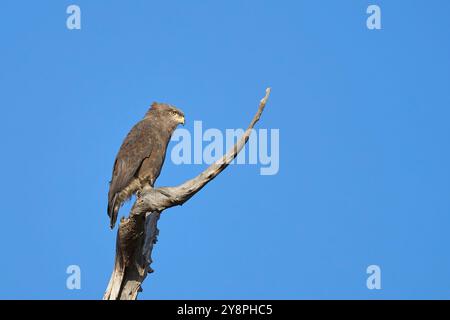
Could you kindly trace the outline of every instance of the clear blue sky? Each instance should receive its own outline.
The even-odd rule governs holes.
[[[274,89],[258,128],[280,128],[280,172],[273,176],[260,176],[258,165],[231,166],[184,206],[165,211],[160,221],[160,238],[153,255],[155,273],[147,278],[141,298],[450,298],[450,149],[450,42],[449,0],[418,1],[165,1],[0,1],[0,88],[2,155],[0,159],[2,208],[0,298],[101,299],[112,270],[116,232],[110,231],[106,211],[108,184],[114,159],[121,142],[132,125],[141,118],[153,100],[175,104],[186,113],[187,129],[192,130],[194,120],[202,120],[204,127],[224,129],[247,126],[267,85]],[[175,185],[199,173],[206,165],[179,165],[167,160],[157,185]],[[82,30],[66,29],[66,7],[74,2],[82,9]],[[66,268],[73,263],[82,267],[81,290],[66,290]],[[366,29],[367,5],[378,4],[382,11],[382,31]],[[382,290],[366,289],[366,268],[373,263],[382,269]]]

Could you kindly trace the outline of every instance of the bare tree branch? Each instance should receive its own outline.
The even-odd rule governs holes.
[[[106,291],[104,295],[104,300],[135,300],[148,273],[154,272],[150,267],[151,262],[151,254],[159,232],[157,225],[160,215],[165,209],[183,204],[199,191],[225,169],[243,148],[248,140],[253,128],[260,118],[270,94],[270,88],[268,88],[264,97],[260,102],[258,110],[244,134],[236,144],[222,157],[193,179],[189,180],[178,186],[157,188],[145,187],[141,192],[131,210],[129,217],[121,219],[117,235],[115,265]]]

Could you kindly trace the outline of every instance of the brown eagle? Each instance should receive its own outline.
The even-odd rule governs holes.
[[[108,196],[108,214],[110,218],[110,228],[114,228],[120,206],[147,183],[153,188],[156,179],[159,175],[165,158],[167,146],[174,131],[179,124],[185,124],[184,113],[173,106],[167,104],[154,102],[151,106],[144,118],[133,127],[123,142],[116,157],[113,169]]]

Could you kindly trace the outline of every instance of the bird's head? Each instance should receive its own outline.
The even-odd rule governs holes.
[[[154,102],[151,106],[150,111],[146,114],[151,114],[152,112],[156,112],[160,117],[164,118],[165,121],[169,122],[175,126],[175,127],[179,124],[185,125],[185,120],[184,113],[180,110],[173,106],[165,103],[160,103]]]

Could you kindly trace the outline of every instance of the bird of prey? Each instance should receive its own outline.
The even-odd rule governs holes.
[[[108,214],[110,218],[110,227],[113,228],[117,219],[118,212],[122,204],[134,194],[139,191],[147,184],[153,187],[156,179],[159,175],[165,158],[167,146],[174,131],[179,124],[184,124],[185,121],[183,112],[173,106],[163,103],[154,102],[151,106],[144,118],[133,127],[123,142],[116,157],[113,169],[108,196]]]

